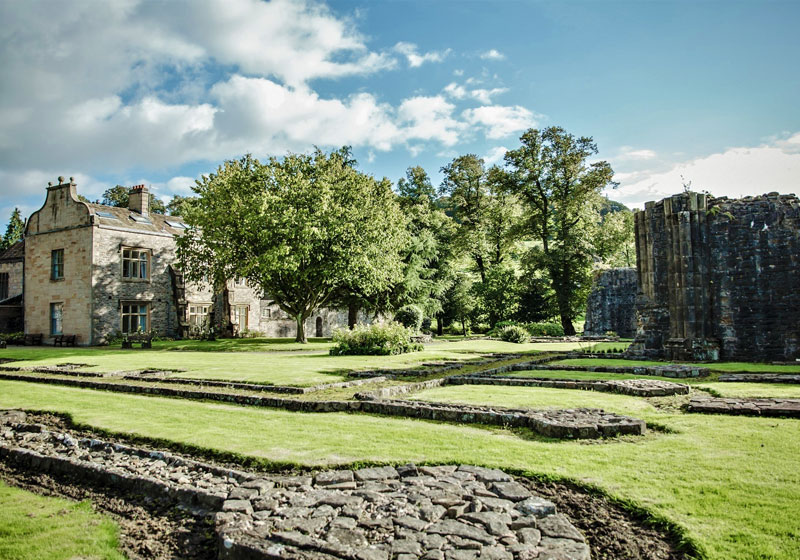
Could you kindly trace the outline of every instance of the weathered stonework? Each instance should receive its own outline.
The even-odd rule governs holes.
[[[20,241],[10,247],[0,255],[0,282],[2,282],[2,290],[0,290],[0,333],[7,333],[23,331],[24,325],[24,308],[22,300],[24,271],[24,241]]]
[[[600,271],[596,274],[592,289],[588,299],[584,332],[584,336],[603,336],[612,331],[622,338],[632,338],[636,332],[635,302],[638,287],[636,269],[632,268],[619,268]]]
[[[628,355],[675,360],[737,360],[752,361],[791,360],[800,357],[800,250],[800,200],[794,195],[771,194],[732,200],[687,191],[658,202],[649,202],[635,217],[639,291],[636,302],[638,323],[636,340],[628,351]]]

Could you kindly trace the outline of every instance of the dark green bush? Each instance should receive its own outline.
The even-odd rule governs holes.
[[[532,336],[543,336],[560,337],[564,336],[564,329],[560,323],[546,322],[540,323],[531,323],[525,326]]]
[[[500,339],[507,342],[520,343],[527,342],[530,338],[528,331],[523,327],[515,325],[504,326],[500,331]]]
[[[430,317],[426,317],[422,319],[421,327],[421,331],[426,334],[431,332],[432,320]]]
[[[341,329],[334,332],[333,337],[334,346],[330,350],[330,355],[392,355],[423,350],[423,345],[411,342],[412,330],[398,323],[388,323],[381,325],[358,325],[352,330]]]
[[[394,320],[405,327],[412,329],[416,332],[420,330],[424,315],[423,311],[417,306],[412,304],[401,307],[395,314]]]
[[[24,332],[13,332],[11,333],[0,333],[0,340],[1,340],[9,344],[23,344],[24,339],[25,335]]]

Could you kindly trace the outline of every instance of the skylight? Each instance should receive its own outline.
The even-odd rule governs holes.
[[[113,219],[117,219],[117,218],[113,213],[106,211],[98,211],[97,210],[96,215],[103,218]]]
[[[188,227],[185,223],[177,221],[171,220],[166,220],[166,224],[173,228],[183,229],[187,229]]]
[[[152,222],[147,218],[138,214],[131,213],[130,216],[135,222],[139,223],[148,224],[152,224]]]

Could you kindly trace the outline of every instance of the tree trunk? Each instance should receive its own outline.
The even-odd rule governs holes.
[[[568,314],[561,313],[560,318],[563,329],[566,336],[574,336],[576,333],[572,320],[572,318],[568,316]]]
[[[305,318],[301,315],[296,315],[297,327],[297,335],[295,341],[303,344],[307,343],[307,340],[305,332],[305,324],[304,326]]]
[[[359,308],[357,302],[350,302],[348,306],[348,329],[353,330],[357,322]]]
[[[442,337],[443,333],[443,318],[444,314],[440,312],[437,316],[437,335]]]
[[[462,328],[462,334],[465,338],[466,335],[466,332],[465,321],[464,317],[462,316],[461,320]]]

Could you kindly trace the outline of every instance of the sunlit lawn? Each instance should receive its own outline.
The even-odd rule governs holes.
[[[486,353],[502,352],[509,353],[566,350],[576,347],[574,343],[530,344],[516,344],[491,340],[435,342],[426,346],[425,351],[393,356],[329,356],[326,342],[308,344],[309,349],[323,350],[316,353],[260,351],[235,351],[214,352],[181,350],[173,351],[167,343],[160,343],[150,350],[124,350],[106,347],[91,348],[13,347],[0,351],[0,356],[22,360],[14,366],[53,365],[68,362],[89,364],[88,370],[109,371],[148,369],[175,369],[184,370],[172,375],[201,379],[215,379],[302,386],[341,381],[347,371],[384,368],[416,368],[427,362],[475,359]],[[235,343],[248,344],[251,339],[238,339]]]
[[[688,364],[686,365],[695,365],[719,372],[735,372],[739,371],[746,372],[783,373],[800,373],[800,363],[796,365],[778,365],[743,362],[709,362],[711,363]],[[670,362],[638,360],[594,358],[575,358],[551,362],[551,365],[592,366],[661,366],[666,365]]]
[[[17,560],[60,560],[84,558],[121,560],[125,557],[118,551],[117,527],[111,520],[93,512],[89,502],[76,503],[61,499],[41,496],[9,486],[0,481],[0,559]]]
[[[592,392],[513,387],[467,386],[447,387],[421,393],[422,398],[512,406],[598,406],[644,419],[675,431],[600,443],[564,442],[522,438],[510,431],[359,414],[310,414],[86,390],[0,381],[0,406],[63,411],[72,414],[77,421],[116,432],[131,433],[261,458],[307,465],[343,464],[355,461],[398,462],[414,461],[471,463],[565,477],[595,484],[617,497],[629,499],[684,526],[695,541],[714,559],[747,558],[794,559],[800,557],[800,516],[795,515],[800,498],[800,440],[797,420],[690,414],[659,410],[643,399]]]

